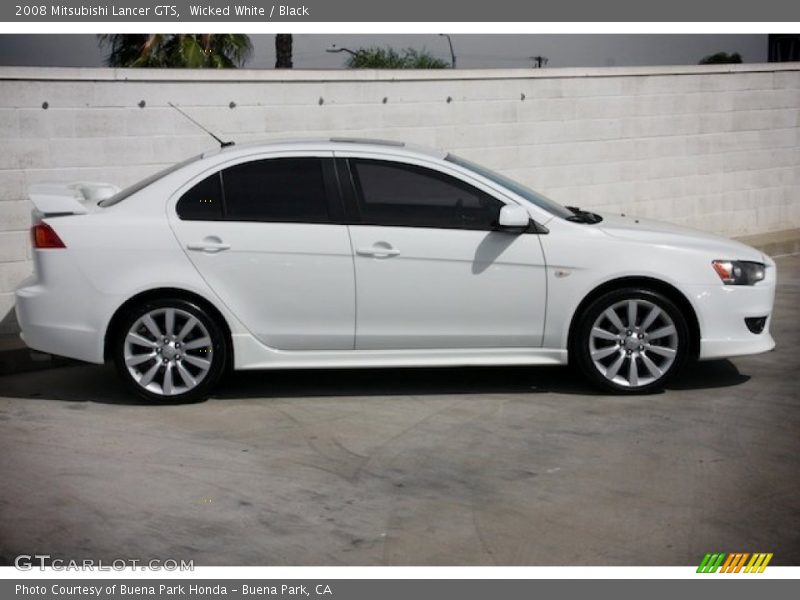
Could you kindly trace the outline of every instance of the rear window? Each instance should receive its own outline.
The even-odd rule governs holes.
[[[166,176],[202,158],[202,155],[197,155],[168,167],[128,187],[111,197],[98,202],[98,206],[105,208],[115,205],[148,186]]]

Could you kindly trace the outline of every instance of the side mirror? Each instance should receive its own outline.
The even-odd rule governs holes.
[[[498,221],[498,229],[504,231],[515,233],[521,233],[528,229],[530,222],[530,217],[526,209],[518,205],[504,205],[500,211]]]

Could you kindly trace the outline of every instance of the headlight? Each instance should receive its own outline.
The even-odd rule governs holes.
[[[765,278],[765,265],[761,263],[746,261],[716,260],[711,262],[714,269],[725,285],[753,285]]]

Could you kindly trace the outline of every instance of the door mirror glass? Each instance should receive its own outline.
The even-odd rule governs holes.
[[[500,211],[498,219],[498,228],[502,230],[521,232],[528,228],[530,222],[530,218],[526,209],[518,205],[504,205]]]

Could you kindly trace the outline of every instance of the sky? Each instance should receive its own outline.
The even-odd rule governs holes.
[[[660,35],[572,34],[544,35],[455,34],[451,36],[459,68],[531,68],[533,55],[548,57],[547,67],[585,67],[696,64],[704,56],[718,52],[739,52],[746,63],[767,62],[767,34],[682,34]],[[105,51],[100,48],[95,35],[75,34],[48,34],[22,35],[0,34],[0,65],[32,66],[103,67]],[[417,35],[384,34],[378,35],[305,34],[294,36],[294,68],[343,68],[347,54],[325,52],[334,45],[354,49],[371,46],[425,49],[435,56],[450,61],[450,53],[446,38],[435,34]],[[244,67],[257,68],[274,68],[274,34],[251,35],[254,47],[253,55]]]

